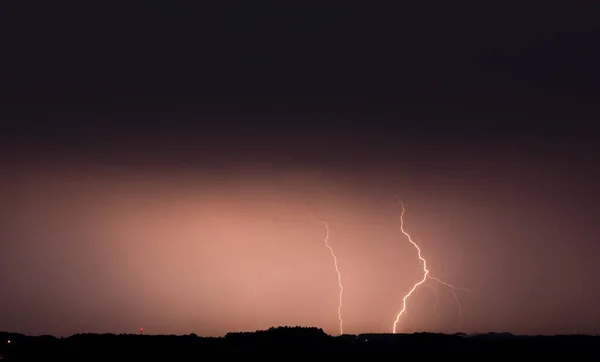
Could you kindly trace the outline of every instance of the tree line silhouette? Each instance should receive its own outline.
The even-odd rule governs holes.
[[[49,336],[27,336],[20,334],[0,332],[0,357],[3,361],[105,361],[109,360],[136,361],[190,361],[234,357],[276,357],[285,359],[306,358],[366,358],[371,361],[436,356],[440,357],[507,358],[573,357],[580,356],[590,359],[599,358],[600,336],[580,335],[538,336],[518,336],[507,333],[491,333],[478,335],[429,333],[399,334],[370,334],[331,336],[318,327],[277,327],[253,332],[231,332],[222,337],[200,337],[194,334],[184,335],[90,334],[77,334],[64,338]]]

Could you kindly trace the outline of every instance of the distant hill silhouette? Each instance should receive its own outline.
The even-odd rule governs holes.
[[[106,361],[110,360],[137,361],[196,361],[204,359],[235,357],[277,357],[282,359],[331,357],[366,358],[372,361],[418,355],[422,357],[435,356],[466,358],[471,357],[482,358],[497,357],[508,358],[551,357],[568,356],[571,360],[575,356],[585,356],[588,360],[600,356],[600,336],[578,335],[544,336],[516,336],[509,333],[493,333],[470,335],[461,333],[453,334],[429,333],[399,334],[370,334],[331,336],[318,327],[277,327],[262,331],[228,333],[223,337],[200,337],[194,334],[186,335],[78,334],[65,338],[58,338],[51,336],[29,336],[13,333],[0,332],[0,356],[3,361]]]

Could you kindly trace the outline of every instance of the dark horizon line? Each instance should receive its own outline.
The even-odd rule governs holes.
[[[303,330],[317,330],[332,338],[348,337],[375,336],[411,336],[430,335],[447,336],[470,337],[482,337],[502,336],[506,338],[529,338],[533,337],[537,338],[541,337],[546,338],[571,336],[594,337],[600,337],[600,334],[578,333],[550,334],[515,334],[507,331],[501,332],[476,332],[472,333],[458,332],[450,333],[426,331],[408,333],[376,332],[370,332],[354,334],[352,333],[345,333],[341,335],[334,335],[324,332],[322,328],[313,326],[274,326],[267,329],[261,329],[245,331],[228,332],[221,336],[203,336],[195,333],[181,334],[158,334],[124,333],[116,333],[106,332],[102,333],[92,332],[82,332],[76,333],[66,336],[57,336],[49,334],[31,335],[15,332],[0,331],[0,336],[15,336],[29,338],[45,338],[66,339],[84,335],[90,336],[127,336],[150,337],[192,337],[204,339],[223,339],[229,336],[250,335],[273,331],[283,330],[287,329],[292,330],[296,329]]]

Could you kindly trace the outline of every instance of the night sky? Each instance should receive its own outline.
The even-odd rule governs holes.
[[[406,208],[404,228],[421,247],[432,275],[470,292],[455,290],[462,306],[462,316],[450,289],[430,280],[412,295],[398,326],[399,332],[509,332],[521,334],[600,333],[600,282],[598,208],[599,201],[600,109],[600,4],[590,1],[508,3],[504,2],[425,1],[382,6],[321,1],[319,5],[233,1],[209,5],[194,1],[2,1],[0,11],[0,331],[62,336],[84,332],[137,333],[218,335],[282,325],[316,326],[339,335],[337,274],[325,242],[326,228],[310,216],[329,223],[329,242],[337,256],[344,288],[342,312],[345,333],[390,332],[404,296],[423,275],[416,251],[400,230],[401,198]]]

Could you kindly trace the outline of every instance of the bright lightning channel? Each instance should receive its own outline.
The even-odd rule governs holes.
[[[393,325],[393,333],[396,334],[397,326],[402,315],[406,312],[407,306],[407,301],[417,288],[427,282],[428,279],[436,282],[449,288],[452,292],[459,309],[459,316],[462,316],[462,307],[455,290],[462,290],[469,291],[468,289],[458,288],[450,284],[430,275],[430,271],[427,267],[427,260],[421,255],[421,250],[417,243],[413,241],[410,234],[405,231],[404,226],[404,215],[406,211],[403,203],[400,200],[398,201],[402,207],[402,212],[400,218],[400,227],[402,232],[417,251],[418,257],[424,273],[422,279],[414,284],[407,294],[403,298],[403,307],[397,315]]]
[[[337,257],[333,249],[329,243],[329,225],[327,222],[317,219],[311,211],[311,215],[314,220],[324,225],[326,230],[326,235],[324,241],[325,245],[329,250],[334,262],[335,269],[338,276],[339,294],[338,315],[340,331],[340,334],[343,335],[343,327],[342,308],[343,304],[342,302],[343,292],[344,288],[343,287],[341,273],[339,269]]]

